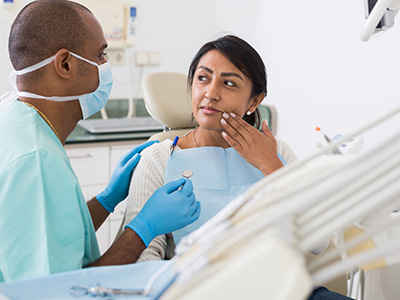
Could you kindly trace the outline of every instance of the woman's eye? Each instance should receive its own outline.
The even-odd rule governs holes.
[[[206,79],[206,77],[202,75],[199,75],[198,78],[199,81],[205,81]]]
[[[229,81],[225,81],[225,84],[230,87],[232,87],[236,86],[233,82]]]

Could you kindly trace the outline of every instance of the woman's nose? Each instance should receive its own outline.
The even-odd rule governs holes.
[[[216,82],[214,81],[212,81],[208,86],[206,94],[206,98],[209,100],[213,100],[218,101],[220,100],[220,93],[219,88]]]

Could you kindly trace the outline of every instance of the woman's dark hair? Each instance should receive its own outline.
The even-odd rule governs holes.
[[[249,78],[250,78],[253,84],[251,95],[253,97],[263,93],[267,94],[267,80],[266,69],[262,59],[254,48],[241,38],[232,35],[228,35],[204,44],[195,56],[190,65],[188,75],[188,83],[190,87],[192,86],[194,75],[200,60],[206,53],[212,50],[217,50],[229,60],[244,74]],[[243,116],[243,119],[251,125],[257,128],[260,128],[261,119],[261,115],[258,107],[252,114]]]

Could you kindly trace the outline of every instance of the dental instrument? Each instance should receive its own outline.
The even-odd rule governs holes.
[[[321,131],[320,127],[317,126],[315,130],[318,132],[320,132],[324,139],[329,143],[331,142],[331,139],[322,131]]]
[[[320,129],[321,128],[317,126],[315,130],[320,133],[325,140],[328,144],[332,142],[332,140]],[[342,152],[337,148],[333,149],[332,152],[333,154],[337,154],[342,155]]]
[[[189,179],[193,174],[194,173],[190,170],[186,170],[182,172],[182,177],[187,178],[185,179]],[[182,189],[184,184],[182,184],[179,188],[178,190],[181,190]]]
[[[72,296],[77,297],[89,295],[93,297],[105,299],[114,299],[115,296],[132,295],[141,295],[143,294],[143,290],[127,289],[120,289],[108,288],[100,286],[100,284],[96,284],[98,285],[88,288],[84,286],[74,286],[70,288],[69,292]]]
[[[179,139],[179,138],[180,137],[176,136],[173,142],[170,147],[170,151],[169,155],[171,156],[176,146]]]
[[[183,170],[182,176],[187,179],[191,177],[192,175],[193,177],[193,172],[190,170],[185,170],[184,172]]]

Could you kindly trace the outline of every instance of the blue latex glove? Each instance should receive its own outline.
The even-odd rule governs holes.
[[[114,171],[110,181],[107,187],[100,193],[96,197],[98,201],[105,209],[111,213],[113,212],[115,207],[123,200],[127,197],[129,189],[132,174],[133,170],[136,166],[140,159],[140,152],[149,146],[158,141],[148,141],[134,148],[120,158]]]
[[[181,179],[171,182],[156,190],[146,203],[139,213],[125,228],[128,227],[135,231],[143,241],[147,247],[156,236],[169,233],[184,227],[197,220],[200,215],[200,202],[196,201],[193,191],[193,187],[192,182],[188,179],[181,178]],[[177,189],[184,183],[182,190]]]

